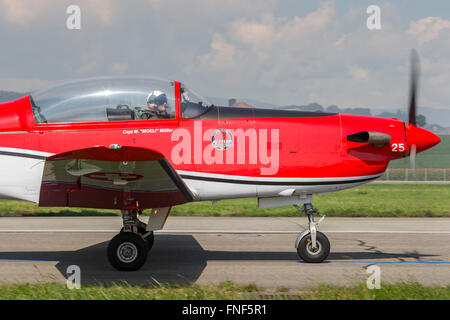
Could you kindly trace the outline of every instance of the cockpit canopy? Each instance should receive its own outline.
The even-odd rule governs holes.
[[[182,118],[187,118],[189,119],[196,118],[203,114],[207,112],[212,105],[212,104],[203,97],[191,89],[182,84],[181,85],[180,92],[181,108],[181,112]]]
[[[180,94],[182,117],[193,118],[206,111],[209,104],[204,98],[182,85],[179,93],[175,93],[175,85],[172,81],[148,77],[122,77],[118,78],[96,78],[71,82],[31,93],[31,100],[34,116],[37,123],[63,123],[86,122],[122,121],[133,120],[175,119],[175,96]]]

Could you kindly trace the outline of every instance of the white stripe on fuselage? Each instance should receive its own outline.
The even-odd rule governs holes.
[[[202,178],[211,178],[233,180],[247,181],[270,182],[280,182],[284,183],[295,182],[323,182],[346,181],[351,181],[369,179],[374,179],[379,177],[383,174],[379,174],[364,176],[338,177],[312,178],[308,178],[294,177],[290,178],[270,177],[263,177],[243,176],[224,174],[216,174],[201,172],[191,171],[177,170],[178,175],[185,175]]]
[[[264,177],[237,176],[233,175],[214,174],[199,172],[186,171],[178,170],[177,172],[182,178],[193,194],[195,200],[199,201],[254,197],[280,197],[283,192],[289,190],[293,190],[291,195],[312,194],[320,194],[334,192],[358,186],[370,182],[375,179],[381,177],[381,174],[365,176],[341,177],[319,178],[286,178]],[[295,183],[306,183],[309,185],[295,185]],[[278,183],[275,185],[270,185],[270,183]],[[264,182],[269,183],[264,186]]]
[[[29,201],[38,203],[39,199],[42,176],[45,163],[45,157],[53,155],[50,153],[24,149],[0,147],[0,198],[5,199],[15,199]]]
[[[39,151],[25,149],[13,148],[4,147],[0,147],[0,151],[8,152],[13,153],[17,153],[18,155],[16,156],[20,157],[20,154],[26,154],[40,156],[44,157],[48,157],[53,155],[55,154],[51,153]]]

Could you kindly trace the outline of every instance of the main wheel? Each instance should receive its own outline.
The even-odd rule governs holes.
[[[300,258],[309,263],[320,263],[328,257],[330,250],[330,243],[327,237],[321,232],[317,231],[316,234],[316,239],[317,247],[315,250],[312,246],[311,236],[308,232],[300,241],[297,250],[297,252]]]
[[[153,232],[145,238],[143,239],[145,240],[147,244],[148,250],[149,252],[152,248],[154,243],[154,234]]]
[[[149,252],[152,248],[154,243],[154,234],[155,233],[151,232],[152,233],[143,239],[147,242],[148,250]],[[139,234],[143,236],[147,233],[146,229],[144,228],[139,227],[138,230]],[[121,233],[125,232],[124,231],[124,228],[122,228],[120,232]]]
[[[109,243],[107,251],[108,260],[114,268],[120,271],[135,271],[141,268],[145,264],[148,253],[148,247],[147,243],[140,235],[129,232],[122,232],[115,236]]]

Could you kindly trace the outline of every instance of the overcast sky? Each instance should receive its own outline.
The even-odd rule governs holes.
[[[391,109],[406,108],[409,72],[409,55],[411,48],[418,48],[422,63],[421,89],[419,101],[422,106],[450,109],[450,0],[353,1],[269,0],[132,0],[128,1],[88,0],[0,0],[0,90],[26,91],[41,88],[67,80],[106,75],[151,75],[183,81],[205,96],[228,97],[244,97],[281,105],[317,102],[326,106],[336,104],[342,107],[365,107]],[[66,29],[67,8],[71,3],[81,7],[81,30]],[[381,9],[381,30],[368,30],[366,9],[370,5],[378,5]]]

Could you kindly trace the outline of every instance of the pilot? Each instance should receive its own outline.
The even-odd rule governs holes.
[[[147,97],[147,107],[137,107],[135,110],[136,118],[141,120],[162,119],[166,119],[170,117],[167,104],[168,103],[166,94],[159,90],[153,90]]]
[[[169,118],[168,108],[167,103],[168,103],[166,94],[163,92],[158,90],[154,90],[148,95],[147,100],[147,105],[150,111],[152,118],[149,119],[157,119],[155,118],[164,119]]]

